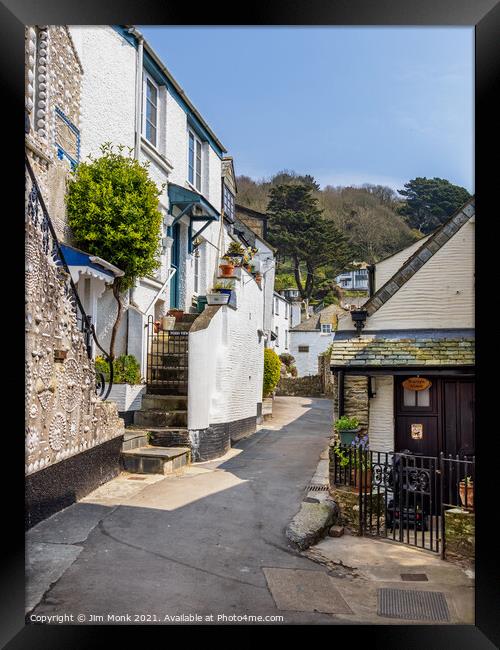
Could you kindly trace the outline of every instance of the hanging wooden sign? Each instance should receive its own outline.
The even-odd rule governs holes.
[[[424,390],[428,388],[432,385],[431,381],[423,377],[410,377],[402,382],[403,387],[408,390],[419,391]]]

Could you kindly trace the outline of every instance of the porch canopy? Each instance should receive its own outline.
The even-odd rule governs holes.
[[[441,330],[366,331],[359,337],[355,331],[343,331],[337,332],[332,344],[330,367],[333,372],[341,371],[346,374],[368,375],[379,374],[414,374],[417,370],[426,374],[473,374],[475,362],[475,339],[474,330],[445,329]]]
[[[191,253],[194,240],[214,221],[219,221],[220,214],[201,194],[173,183],[168,183],[168,189],[169,209],[170,213],[173,218],[172,227],[184,216],[188,216],[190,220],[190,232],[188,246]],[[204,225],[196,232],[193,226],[194,222],[204,222]]]
[[[70,271],[73,281],[76,284],[82,276],[101,280],[108,284],[112,284],[115,278],[124,275],[123,271],[99,257],[91,255],[66,244],[61,244],[61,248],[65,259]]]

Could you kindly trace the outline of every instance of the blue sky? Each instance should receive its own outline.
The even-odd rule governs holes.
[[[386,184],[398,190],[408,180],[417,176],[441,177],[474,191],[474,117],[474,33],[472,28],[357,28],[329,27],[306,28],[272,27],[140,27],[142,32],[233,157],[237,173],[261,179],[285,168],[314,175],[321,185],[345,185],[367,182]]]

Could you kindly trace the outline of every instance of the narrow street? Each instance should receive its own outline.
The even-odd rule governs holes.
[[[263,568],[297,569],[322,573],[327,580],[325,568],[301,556],[288,546],[283,530],[298,509],[331,431],[331,402],[326,399],[282,397],[275,400],[273,419],[263,424],[257,433],[239,443],[221,460],[193,465],[181,476],[175,477],[122,475],[72,506],[34,527],[27,535],[29,564],[27,612],[37,615],[62,615],[85,616],[85,623],[109,623],[108,615],[146,615],[145,619],[131,622],[165,623],[165,615],[213,615],[216,624],[218,615],[282,615],[284,623],[332,623],[336,617],[323,613],[278,610],[268,585]],[[91,615],[104,616],[94,620]]]

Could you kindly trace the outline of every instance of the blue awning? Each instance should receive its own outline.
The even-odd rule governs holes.
[[[74,282],[78,281],[80,275],[84,275],[102,280],[108,283],[112,283],[116,277],[122,276],[124,273],[120,269],[99,257],[91,255],[74,247],[65,244],[61,244],[61,249],[72,276]]]
[[[196,192],[175,184],[169,182],[168,187],[168,195],[170,206],[170,212],[174,217],[172,209],[175,205],[180,209],[182,213],[190,216],[192,220],[218,220],[220,216],[219,212],[200,194]],[[198,206],[202,209],[197,213],[193,214],[193,206]]]

